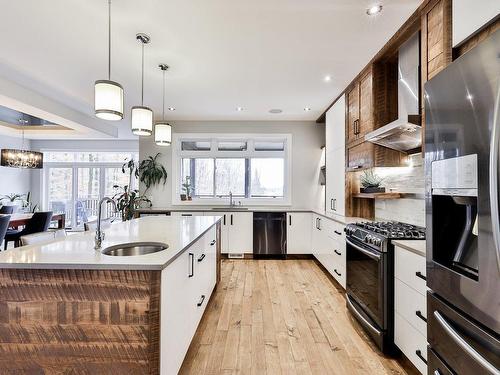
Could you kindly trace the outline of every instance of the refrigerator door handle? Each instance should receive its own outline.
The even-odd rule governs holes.
[[[490,373],[496,375],[500,375],[500,371],[479,353],[471,346],[461,337],[438,311],[434,311],[433,314],[437,321],[448,334],[455,343],[461,348],[480,365]]]
[[[490,149],[489,172],[489,182],[490,204],[493,237],[497,258],[497,265],[500,272],[500,225],[499,208],[498,185],[498,164],[499,160],[500,134],[499,124],[500,96],[500,83],[498,84],[496,96],[491,140]]]

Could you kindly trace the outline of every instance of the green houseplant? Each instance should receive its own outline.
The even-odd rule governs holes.
[[[122,167],[122,173],[128,173],[129,177],[129,181],[128,185],[122,186],[114,185],[114,188],[119,190],[113,197],[116,203],[117,209],[121,214],[122,221],[126,221],[132,219],[134,215],[134,211],[138,208],[145,206],[151,207],[152,203],[150,199],[145,196],[140,194],[139,190],[130,188],[133,176],[138,177],[139,173],[138,167],[133,159],[124,163]]]
[[[186,193],[185,194],[181,194],[181,200],[185,201],[187,197],[188,200],[192,200],[192,198],[191,194],[192,190],[191,180],[190,176],[186,176],[185,181],[181,186],[182,186],[182,190]]]
[[[381,186],[383,179],[379,176],[371,169],[364,171],[360,178],[361,187],[360,190],[361,193],[378,193],[385,192],[385,188]]]
[[[139,177],[140,182],[144,183],[145,187],[146,187],[145,192],[147,192],[150,187],[161,183],[165,184],[167,180],[167,172],[165,168],[156,159],[162,154],[157,153],[154,157],[150,156],[140,162],[137,169],[137,173]]]

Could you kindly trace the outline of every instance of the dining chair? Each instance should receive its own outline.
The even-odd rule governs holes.
[[[9,224],[10,220],[10,216],[8,215],[4,216],[1,216],[0,219],[0,246],[4,238],[8,229]]]
[[[21,230],[8,230],[5,236],[4,243],[4,248],[6,251],[9,242],[14,241],[14,247],[19,247],[20,243],[20,238],[23,236],[34,233],[45,232],[47,231],[51,221],[53,214],[51,210],[46,212],[36,212],[27,223],[25,227]]]
[[[10,215],[14,213],[14,209],[18,207],[14,206],[3,206],[1,207],[0,208],[0,214],[5,214]]]

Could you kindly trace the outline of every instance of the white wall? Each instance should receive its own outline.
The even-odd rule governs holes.
[[[0,195],[4,195],[12,193],[25,194],[30,191],[31,174],[31,170],[6,167],[0,166]],[[18,138],[1,135],[0,138],[0,149],[7,148],[22,148],[22,142],[21,138]],[[29,139],[24,141],[24,149],[28,149],[31,147]]]
[[[285,121],[265,122],[267,121],[249,122],[244,121],[238,122],[182,122],[172,123],[174,133],[225,133],[229,134],[240,133],[250,134],[255,133],[265,134],[286,133],[292,134],[292,208],[324,208],[324,190],[319,183],[319,173],[321,154],[321,147],[324,143],[324,125],[319,125],[313,122]],[[169,175],[165,186],[156,186],[149,189],[148,195],[152,200],[154,207],[170,208],[172,204],[171,155],[171,147],[160,147],[155,144],[153,137],[141,137],[139,149],[141,159],[159,152],[163,155],[158,159],[165,167]]]

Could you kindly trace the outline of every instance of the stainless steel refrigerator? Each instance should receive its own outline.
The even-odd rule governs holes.
[[[454,62],[428,82],[424,86],[426,128],[425,132],[426,211],[427,241],[427,286],[431,290],[428,294],[428,374],[500,374],[500,226],[499,207],[500,89],[500,29]]]

